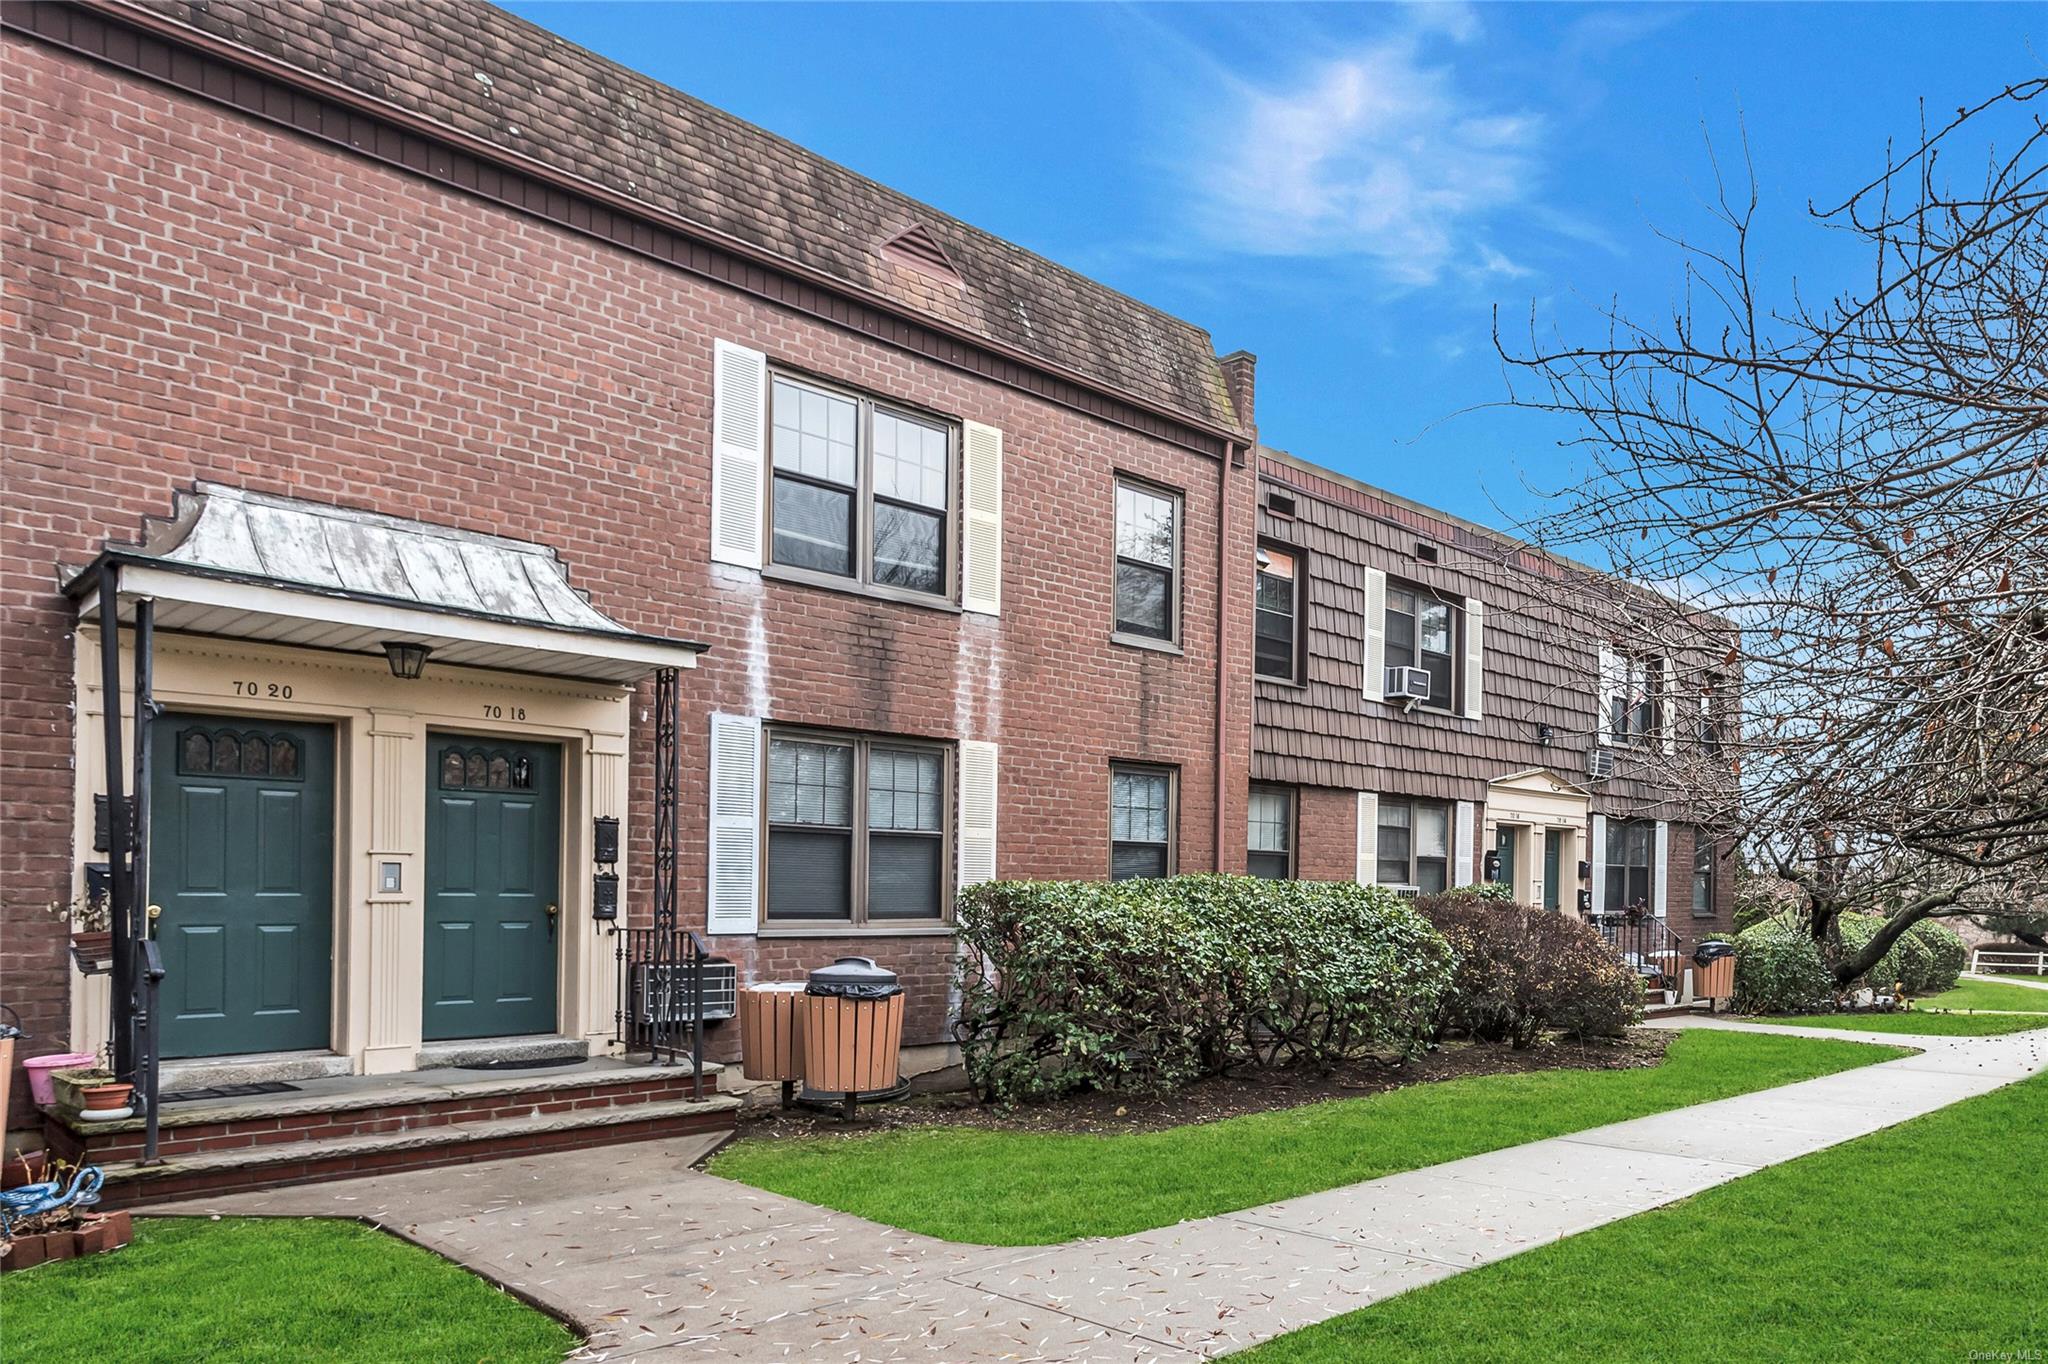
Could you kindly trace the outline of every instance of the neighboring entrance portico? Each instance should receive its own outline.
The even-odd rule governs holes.
[[[693,667],[701,646],[628,632],[576,593],[555,553],[540,545],[203,484],[136,548],[111,547],[68,588],[79,602],[76,836],[84,892],[106,769],[97,578],[103,566],[118,574],[117,609],[126,628],[143,602],[153,619],[146,884],[137,887],[138,930],[152,925],[165,962],[160,1039],[167,1057],[315,1052],[361,1074],[412,1070],[430,1039],[542,1035],[608,1050],[615,1028],[616,965],[612,941],[591,917],[592,819],[626,816],[632,685],[660,669]],[[73,976],[72,1039],[83,1050],[109,1039],[109,978]],[[122,629],[121,732],[134,736],[136,631]],[[425,669],[409,677],[386,645],[425,646]]]
[[[1589,856],[1590,793],[1547,768],[1535,768],[1507,775],[1489,782],[1483,846],[1500,851],[1503,876],[1519,903],[1547,908],[1577,916],[1578,864]]]

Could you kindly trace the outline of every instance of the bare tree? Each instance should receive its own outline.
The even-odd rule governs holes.
[[[1684,303],[1657,327],[1602,308],[1594,345],[1531,332],[1527,350],[1502,348],[1519,406],[1568,417],[1591,471],[1556,497],[1535,537],[1552,546],[1597,546],[1620,575],[1669,594],[1664,601],[1607,593],[1617,655],[1677,660],[1656,682],[1668,705],[1706,692],[1717,674],[1741,702],[1715,746],[1654,746],[1643,761],[1744,837],[1749,858],[1806,888],[1814,934],[1834,944],[1841,912],[1891,908],[1885,929],[1835,967],[1843,985],[1872,968],[1900,933],[1927,916],[1993,913],[2048,877],[2048,360],[2048,80],[2032,80],[1954,115],[1840,204],[1811,216],[1867,248],[1872,273],[1860,288],[1819,302],[1772,289],[1752,252],[1758,195],[1720,192],[1712,245],[1676,240],[1685,263]],[[1683,643],[1717,622],[1740,631],[1721,657]],[[1982,156],[1992,126],[2014,129],[2016,148]],[[1977,147],[1967,178],[1953,183],[1948,162],[1962,145]],[[1703,779],[1708,757],[1739,778],[1739,788]]]

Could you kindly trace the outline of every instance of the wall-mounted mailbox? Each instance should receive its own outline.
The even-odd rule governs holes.
[[[1484,881],[1491,883],[1501,882],[1502,860],[1498,850],[1489,849],[1484,852],[1482,863]]]
[[[620,859],[619,835],[620,823],[616,817],[600,816],[593,819],[593,862],[600,865],[616,864]]]
[[[1584,860],[1580,860],[1577,865],[1577,877],[1581,880],[1590,880],[1592,873],[1591,862]]]
[[[603,922],[617,921],[619,911],[619,878],[616,873],[606,871],[595,874],[593,880],[591,905],[593,920]]]

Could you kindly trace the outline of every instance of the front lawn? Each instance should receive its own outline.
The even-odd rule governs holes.
[[[2048,1014],[1981,1014],[1914,1012],[1889,1013],[1852,1013],[1760,1018],[1751,1021],[1781,1026],[1810,1027],[1906,1035],[1937,1036],[1992,1036],[2048,1027]]]
[[[558,1361],[581,1342],[566,1327],[426,1250],[357,1223],[330,1220],[156,1218],[137,1221],[134,1244],[111,1254],[41,1266],[0,1277],[0,1315],[4,1315],[7,1358],[27,1361],[104,1360],[178,1362],[212,1359],[251,1362],[435,1360],[456,1364],[520,1364]]]
[[[1240,1357],[1254,1364],[1338,1364],[1483,1358],[1490,1364],[1708,1359],[1733,1362],[2029,1359],[2048,1346],[2048,1295],[2042,1292],[2043,1237],[2039,1220],[2023,1207],[2033,1173],[2048,1167],[2048,1076],[2040,1076],[1877,1134],[1757,1173],[1689,1199],[1542,1247],[1286,1336]]]
[[[2036,989],[2021,985],[1964,980],[1948,991],[1914,1000],[1918,1007],[1954,1010],[1993,1010],[2048,1013],[2048,990]]]
[[[712,1173],[942,1239],[993,1245],[1051,1244],[1085,1236],[1121,1235],[1385,1176],[1496,1149],[1844,1070],[1906,1054],[1896,1048],[1728,1031],[1682,1031],[1658,1066],[1614,1071],[1563,1070],[1471,1077],[1159,1131],[1110,1136],[952,1128],[920,1128],[849,1137],[742,1140],[713,1159]]]

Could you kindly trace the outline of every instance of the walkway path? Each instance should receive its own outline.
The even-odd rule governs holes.
[[[1965,972],[1960,978],[1965,981],[1980,981],[1994,983],[2017,985],[2033,989],[2048,991],[2048,980],[2029,979],[2012,975],[1986,974]]]
[[[1228,1352],[1479,1265],[1667,1203],[1762,1168],[1887,1127],[2048,1069],[2048,1031],[1986,1038],[1925,1038],[1771,1026],[1764,1031],[1925,1047],[1912,1057],[1135,1235],[1035,1248],[983,1248],[944,1243],[717,1179],[689,1168],[704,1146],[689,1139],[190,1201],[162,1211],[356,1216],[374,1221],[471,1266],[586,1328],[589,1359],[930,1361],[1035,1360],[1102,1361],[1189,1360]],[[1673,1019],[1657,1026],[1752,1028],[1721,1020]]]

